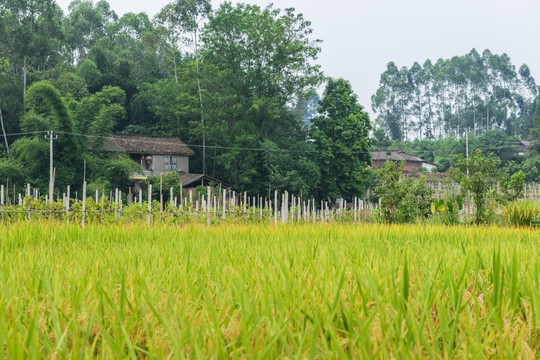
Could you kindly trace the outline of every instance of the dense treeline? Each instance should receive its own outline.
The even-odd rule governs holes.
[[[529,162],[540,163],[540,107],[534,105],[539,89],[525,64],[517,72],[508,56],[473,51],[465,56],[399,69],[391,62],[381,78],[381,87],[373,98],[373,107],[377,115],[378,127],[373,130],[369,118],[346,80],[325,78],[316,62],[322,43],[312,37],[311,24],[293,9],[262,8],[254,5],[225,3],[213,10],[209,0],[177,0],[166,6],[152,19],[143,13],[118,16],[106,1],[74,0],[65,15],[53,0],[6,0],[0,3],[0,110],[9,148],[0,141],[0,182],[20,185],[30,183],[45,193],[49,182],[49,144],[43,135],[52,129],[59,138],[54,141],[56,189],[71,184],[74,190],[81,188],[83,173],[89,182],[89,191],[118,188],[126,190],[130,175],[141,168],[125,155],[102,151],[103,137],[115,133],[145,134],[178,136],[197,153],[191,160],[191,172],[208,174],[252,194],[286,190],[297,195],[325,198],[362,196],[364,191],[375,184],[369,153],[370,146],[408,150],[438,164],[441,171],[449,167],[452,160],[450,154],[462,152],[459,138],[470,128],[473,149],[475,139],[495,131],[505,144],[511,144],[514,152],[519,139],[532,139]],[[523,159],[517,155],[502,162],[516,170],[524,165]],[[321,99],[314,90],[326,87]],[[531,172],[528,180],[540,178]],[[372,130],[375,139],[368,139]],[[415,143],[400,143],[415,139]]]
[[[427,59],[422,66],[416,62],[409,68],[405,67],[399,68],[392,62],[387,65],[387,70],[381,75],[380,87],[372,98],[372,107],[377,116],[377,122],[389,137],[394,140],[433,139],[452,137],[462,137],[468,129],[477,135],[489,130],[501,130],[510,135],[527,137],[530,131],[536,98],[540,93],[527,65],[522,65],[517,71],[507,54],[498,55],[486,50],[481,54],[474,50],[463,56],[455,56],[450,59],[440,59],[433,63]]]
[[[44,131],[53,130],[60,136],[55,144],[56,188],[70,183],[77,188],[82,181],[83,164],[86,159],[89,190],[116,187],[125,188],[130,174],[138,168],[125,156],[99,151],[99,142],[91,136],[104,136],[115,133],[133,133],[178,136],[197,152],[191,162],[191,172],[206,173],[251,193],[266,193],[271,190],[288,190],[297,194],[324,196],[318,189],[321,179],[320,159],[321,143],[307,141],[310,136],[306,124],[306,113],[313,115],[314,92],[325,80],[316,62],[321,42],[311,38],[311,24],[293,9],[261,8],[253,5],[225,3],[213,11],[208,0],[175,1],[166,6],[152,19],[143,13],[118,16],[106,1],[74,0],[65,15],[53,0],[6,0],[0,6],[0,104],[7,134],[26,132],[24,137],[9,137],[10,154],[2,143],[3,158],[0,162],[0,180],[21,184],[27,181],[43,190],[48,186],[48,144],[44,137]],[[355,116],[360,116],[367,130],[361,132],[359,149],[366,152],[369,121],[346,80],[336,80],[355,104]],[[340,181],[348,193],[365,191],[366,184],[352,187]],[[361,158],[357,165],[364,169],[370,158]],[[332,150],[325,147],[327,160]],[[342,121],[349,115],[339,114]],[[325,135],[319,131],[318,135],[321,140]]]
[[[529,146],[518,138],[499,130],[488,130],[476,136],[471,132],[468,139],[469,152],[471,153],[475,150],[479,150],[497,157],[500,161],[499,166],[500,170],[512,174],[523,171],[527,183],[540,182],[540,153],[536,149],[540,143],[532,141]],[[381,132],[376,132],[379,137],[372,149],[377,150],[400,150],[419,157],[426,161],[437,165],[437,172],[442,173],[447,172],[455,163],[456,156],[465,155],[467,147],[465,138],[447,138],[432,140],[423,140],[417,139],[405,142],[385,138]],[[447,174],[428,175],[432,181],[442,181]],[[538,113],[540,117],[540,107],[536,107],[539,109]]]

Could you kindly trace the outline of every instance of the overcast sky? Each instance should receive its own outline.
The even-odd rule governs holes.
[[[405,66],[410,67],[416,60],[421,64],[428,58],[432,60],[465,54],[475,47],[480,53],[486,48],[497,54],[507,53],[517,68],[524,63],[528,64],[536,81],[540,84],[540,0],[373,0],[249,0],[233,2],[245,2],[262,6],[272,3],[278,8],[293,7],[312,23],[315,38],[323,39],[322,52],[318,61],[327,76],[342,77],[350,81],[363,106],[371,111],[371,95],[377,90],[380,74],[385,70],[387,62],[394,61],[398,67]],[[129,12],[146,12],[151,17],[172,0],[108,0],[113,10],[120,15]],[[58,4],[66,11],[71,0],[57,0]],[[222,1],[212,0],[213,5],[216,9]]]

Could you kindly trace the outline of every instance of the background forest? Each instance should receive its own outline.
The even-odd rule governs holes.
[[[488,130],[500,130],[510,135],[527,137],[532,124],[532,117],[538,90],[536,83],[527,65],[523,65],[517,70],[506,53],[500,56],[487,50],[480,54],[475,49],[463,56],[455,56],[450,59],[440,59],[433,64],[428,58],[422,66],[416,62],[409,68],[405,67],[399,68],[392,62],[387,65],[387,69],[381,76],[380,87],[372,99],[372,108],[377,115],[377,119],[391,139],[397,140],[424,139],[436,139],[452,137],[463,137],[468,129],[476,135]]]
[[[312,38],[311,24],[293,9],[261,8],[253,5],[225,3],[213,10],[208,0],[188,0],[172,2],[152,19],[143,13],[118,16],[106,1],[74,0],[65,15],[53,0],[4,0],[0,5],[0,105],[7,142],[1,141],[0,182],[22,185],[28,182],[44,191],[48,186],[49,143],[43,136],[51,129],[58,135],[55,145],[56,188],[72,185],[76,189],[82,182],[84,161],[90,189],[127,188],[129,175],[138,168],[128,157],[100,150],[103,137],[115,133],[166,135],[178,136],[197,153],[191,160],[191,172],[208,174],[252,194],[280,190],[318,197],[360,196],[375,182],[368,149],[403,149],[437,163],[442,171],[451,165],[451,154],[465,151],[462,138],[469,129],[473,146],[484,147],[484,142],[505,156],[504,166],[516,171],[524,167],[524,163],[540,164],[532,148],[527,158],[518,155],[518,142],[540,134],[540,107],[535,105],[539,89],[525,64],[517,70],[508,56],[472,51],[465,56],[401,68],[391,63],[381,77],[380,88],[373,97],[374,127],[346,79],[326,79],[316,62],[322,46],[320,41]],[[537,172],[527,176],[530,181],[540,180]]]

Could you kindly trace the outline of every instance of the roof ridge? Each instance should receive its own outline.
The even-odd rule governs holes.
[[[131,153],[139,153],[154,154],[173,155],[177,154],[190,156],[195,154],[193,150],[188,147],[178,136],[162,136],[133,134],[116,134],[108,137],[107,150],[112,151]]]

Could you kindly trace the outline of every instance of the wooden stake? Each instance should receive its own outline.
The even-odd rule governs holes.
[[[226,191],[227,190],[223,189],[223,197],[222,202],[223,200],[222,207],[223,205],[222,212],[222,219],[225,220],[226,218]]]
[[[67,188],[67,200],[66,213],[69,213],[70,209],[70,185],[68,185]]]
[[[148,188],[148,226],[151,226],[152,218],[152,184],[149,183]]]
[[[83,189],[82,212],[82,224],[83,228],[85,226],[86,216],[86,190],[87,184],[85,180],[83,183]]]
[[[274,195],[274,221],[276,226],[277,224],[278,212],[277,208],[278,204],[278,199],[277,190],[275,190]]]

